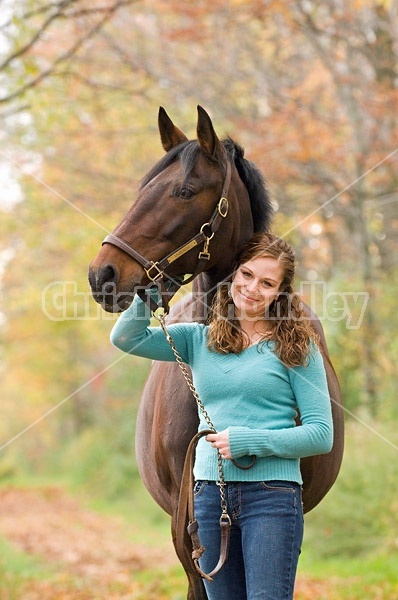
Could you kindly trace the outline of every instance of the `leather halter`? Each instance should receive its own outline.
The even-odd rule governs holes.
[[[174,294],[182,284],[189,283],[198,274],[203,271],[206,264],[210,259],[209,245],[211,240],[220,227],[222,220],[228,215],[228,201],[227,197],[231,180],[231,163],[227,161],[225,178],[223,184],[221,197],[209,221],[203,224],[198,233],[187,242],[170,253],[165,257],[158,261],[149,260],[136,250],[129,244],[114,234],[110,234],[103,240],[102,245],[107,244],[113,245],[124,252],[140,264],[143,268],[149,280],[153,283],[162,282],[165,275],[165,271],[167,267],[192,249],[204,243],[203,249],[198,255],[198,263],[192,275],[180,283],[173,280],[169,289]],[[164,309],[168,311],[168,302],[163,300]]]

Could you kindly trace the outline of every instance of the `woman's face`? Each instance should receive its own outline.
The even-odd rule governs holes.
[[[276,259],[269,257],[258,257],[241,264],[237,270],[234,276],[231,287],[231,294],[236,310],[236,315],[240,318],[263,318],[266,310],[270,305],[279,295],[279,289],[283,278],[282,267]]]

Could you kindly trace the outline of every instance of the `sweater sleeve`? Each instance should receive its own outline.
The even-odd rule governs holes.
[[[161,361],[175,361],[175,356],[167,340],[164,332],[161,327],[150,327],[151,312],[148,306],[136,295],[128,310],[122,313],[111,331],[110,340],[113,345],[124,352],[134,355]],[[189,363],[187,337],[185,330],[184,324],[168,326],[168,330],[176,345],[183,361]]]
[[[297,407],[300,413],[301,425],[289,428],[272,430],[268,429],[253,429],[245,427],[229,427],[229,433],[231,453],[233,459],[248,455],[256,455],[260,457],[273,456],[290,459],[295,459],[329,452],[333,444],[333,426],[330,401],[325,371],[322,356],[318,350],[310,355],[309,364],[305,367],[296,367],[289,369],[290,382],[296,399]]]

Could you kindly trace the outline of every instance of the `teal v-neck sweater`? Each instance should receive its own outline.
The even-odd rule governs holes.
[[[330,402],[322,357],[317,349],[313,349],[307,366],[287,368],[273,352],[273,342],[251,346],[237,354],[222,354],[209,350],[207,345],[208,327],[197,323],[183,323],[167,326],[183,361],[191,368],[195,387],[217,431],[228,429],[232,457],[242,463],[249,462],[249,455],[257,455],[255,466],[247,470],[238,469],[230,460],[223,460],[225,481],[256,481],[283,480],[301,483],[300,458],[330,452],[333,440],[333,429]],[[136,296],[131,306],[120,316],[111,333],[111,343],[127,353],[161,361],[174,361],[175,357],[161,327],[150,327],[150,311],[140,298]],[[195,479],[218,480],[217,452],[203,437],[198,444],[194,470]],[[207,424],[199,411],[199,430],[208,429]],[[299,409],[302,425],[296,427],[295,420]]]

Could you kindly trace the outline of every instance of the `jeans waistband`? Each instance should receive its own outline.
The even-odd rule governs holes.
[[[225,485],[242,485],[244,486],[255,485],[260,483],[264,483],[268,485],[273,485],[271,484],[280,485],[288,485],[294,487],[301,488],[301,484],[295,481],[281,480],[261,480],[257,481],[225,481]],[[220,486],[219,481],[213,480],[196,480],[195,483],[200,483],[209,484]]]

